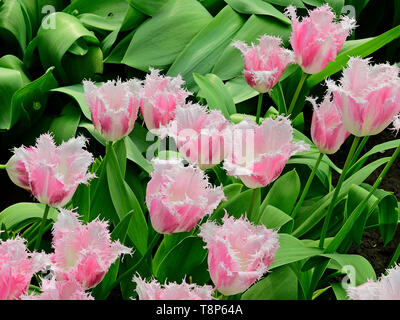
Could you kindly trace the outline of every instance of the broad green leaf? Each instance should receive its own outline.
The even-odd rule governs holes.
[[[343,53],[338,55],[334,62],[330,62],[324,70],[314,75],[310,76],[307,80],[307,86],[311,88],[318,84],[325,79],[330,76],[340,71],[347,63],[351,56],[352,57],[358,56],[363,58],[368,56],[386,45],[396,39],[400,38],[400,26],[398,26],[358,46]]]
[[[260,16],[252,15],[243,26],[236,34],[232,40],[232,42],[239,40],[243,41],[250,45],[251,42],[257,42],[256,40],[264,34],[280,36],[283,40],[286,45],[290,36],[291,30],[290,26],[279,21],[271,17],[265,16],[266,17]],[[215,74],[225,81],[236,77],[240,75],[244,68],[244,64],[241,52],[237,49],[231,46],[228,46],[217,61],[212,71],[213,74]]]
[[[260,212],[260,216],[259,223],[265,225],[267,228],[272,229],[279,230],[284,233],[284,229],[287,224],[293,224],[293,220],[291,216],[279,209],[271,205],[268,205],[262,209],[264,210]],[[290,230],[290,225],[289,228]]]
[[[73,137],[75,137],[76,133],[80,120],[81,114],[79,109],[73,104],[69,102],[62,110],[60,116],[54,119],[50,127],[50,131],[54,133],[54,138],[58,145],[63,141],[66,141]]]
[[[235,196],[229,200],[224,202],[215,210],[210,219],[221,219],[224,215],[226,209],[227,214],[236,218],[242,217],[246,214],[249,215],[249,210],[252,197],[254,191],[250,189],[243,192]]]
[[[286,7],[290,5],[292,5],[298,8],[306,8],[302,1],[303,0],[263,0],[269,3],[281,6]]]
[[[305,211],[301,212],[302,219],[300,219],[300,214],[296,217],[295,224],[295,229],[292,234],[297,237],[299,237],[303,235],[318,223],[325,215],[328,207],[332,198],[334,191],[331,192],[307,208]],[[361,184],[371,173],[384,164],[388,162],[389,158],[381,158],[369,164],[344,181],[341,189],[339,193],[338,200],[339,202],[348,192],[350,187],[354,184]]]
[[[225,83],[225,86],[230,94],[235,104],[245,101],[254,97],[258,96],[259,94],[258,92],[248,85],[244,78],[244,76],[239,76]]]
[[[138,27],[138,28],[133,36],[127,51],[122,61],[126,65],[148,72],[150,66],[155,68],[164,69],[172,63],[178,55],[197,33],[213,19],[205,8],[196,0],[169,0],[158,13]]]
[[[175,246],[164,258],[161,262],[157,271],[156,277],[162,284],[168,279],[169,282],[176,281],[179,283],[186,277],[188,278],[196,267],[202,263],[206,257],[207,251],[203,248],[204,244],[201,238],[196,236],[189,236],[184,239]]]
[[[241,300],[296,300],[298,292],[298,282],[296,274],[292,270],[289,266],[282,266],[275,269],[270,273],[267,274],[265,278],[257,282],[253,285],[242,295]]]
[[[210,72],[223,50],[229,45],[234,34],[240,29],[244,22],[242,17],[227,5],[208,25],[199,32],[176,59],[168,71],[167,75],[174,76],[181,75],[186,82],[187,87],[192,91],[195,84],[193,77],[193,73],[205,74]]]
[[[91,115],[89,110],[89,106],[86,104],[84,92],[82,84],[78,84],[74,85],[63,87],[56,88],[50,91],[60,92],[68,95],[74,99],[78,104],[81,109],[82,112],[87,119],[91,120]]]
[[[120,41],[116,45],[111,52],[104,61],[105,63],[109,63],[120,64],[129,46],[131,40],[136,30],[135,30],[131,32],[125,37]]]
[[[262,15],[271,16],[283,22],[283,23],[290,24],[290,19],[288,18],[282,13],[270,4],[261,0],[254,0],[250,1],[242,0],[225,0],[225,2],[229,4],[232,8],[241,13],[246,14],[255,14]]]
[[[142,154],[138,148],[133,140],[129,136],[124,139],[126,146],[127,155],[128,159],[132,161],[138,165],[144,170],[148,173],[149,173],[153,170],[152,165]]]
[[[19,48],[22,53],[25,52],[26,45],[27,39],[27,30],[26,21],[23,10],[19,1],[17,0],[4,0],[0,2],[0,32],[2,40],[2,47],[5,43],[5,46],[11,48],[13,44],[11,40],[13,38],[18,44]]]
[[[139,0],[128,0],[128,1],[131,5],[147,15],[152,16],[156,15],[161,9],[165,3],[166,4],[169,0],[145,0],[147,1]]]
[[[204,76],[199,74],[193,74],[195,82],[197,83],[200,89],[198,96],[205,98],[210,109],[220,110],[225,117],[229,119],[229,115],[236,113],[236,107],[230,95],[224,85],[221,79],[217,76],[213,74],[208,74]]]

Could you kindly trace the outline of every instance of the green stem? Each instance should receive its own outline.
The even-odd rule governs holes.
[[[372,187],[367,197],[363,199],[363,200],[353,211],[345,223],[339,231],[335,237],[329,245],[324,252],[327,253],[332,253],[336,251],[339,247],[341,245],[342,241],[345,237],[351,230],[353,226],[355,221],[357,221],[360,216],[364,210],[370,198],[377,189],[385,176],[399,155],[400,153],[400,144],[399,144],[389,161],[387,163],[385,167],[380,174]]]
[[[351,164],[352,165],[356,162],[363,149],[369,138],[369,136],[365,136],[362,140],[356,151],[354,155],[353,160]]]
[[[309,177],[301,195],[300,198],[292,212],[292,218],[294,219],[304,200],[308,192],[314,177],[316,173],[320,163],[324,155],[325,154],[321,153],[320,154],[317,160]]]
[[[260,117],[261,113],[261,109],[263,97],[263,93],[260,93],[258,97],[257,113],[256,116],[256,123],[259,124]]]
[[[348,168],[353,159],[353,157],[360,139],[359,137],[355,136],[354,135],[354,139],[346,160],[346,161],[341,174],[337,185],[334,191],[333,197],[328,209],[328,212],[325,218],[321,233],[321,235],[319,245],[320,248],[323,248],[324,244],[324,242],[328,229],[331,218],[336,201],[339,195],[340,190],[343,182],[345,178]]]
[[[279,110],[280,114],[282,113],[287,114],[287,107],[285,99],[283,92],[282,86],[280,81],[278,82],[278,86],[280,93],[280,94],[282,98],[283,106],[284,110]]]
[[[49,211],[50,208],[48,204],[47,206],[46,204],[43,216],[39,230],[38,236],[36,240],[35,246],[35,250],[39,249],[41,243],[41,239],[43,235],[44,227],[46,223],[47,218]]]
[[[122,281],[128,277],[132,275],[132,274],[140,265],[143,261],[145,259],[151,254],[154,247],[158,242],[161,236],[162,235],[157,233],[154,237],[148,248],[146,252],[135,265],[134,265],[126,271],[115,280],[110,287],[109,290],[110,291]]]
[[[6,169],[6,165],[1,165],[0,163],[0,169]]]
[[[257,195],[257,193],[259,190],[259,188],[255,188],[254,190],[253,188],[253,191],[249,207],[247,214],[247,215],[249,219],[252,215],[252,212],[254,209],[255,200]],[[256,217],[251,217],[254,218]]]
[[[306,79],[308,75],[308,74],[305,73],[303,71],[302,74],[301,78],[294,95],[288,111],[288,115],[290,115],[293,111],[295,107],[297,101],[302,88]]]

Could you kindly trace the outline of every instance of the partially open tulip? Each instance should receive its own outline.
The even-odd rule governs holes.
[[[276,179],[281,173],[284,167],[291,156],[299,152],[304,152],[309,150],[309,146],[302,141],[298,142],[293,142],[293,130],[290,120],[280,115],[277,119],[268,118],[263,121],[261,125],[257,125],[254,120],[247,118],[232,128],[232,146],[228,155],[224,162],[224,167],[228,175],[237,177],[249,188],[253,188],[264,187]]]
[[[124,82],[120,80],[107,82],[98,87],[92,81],[84,81],[83,85],[86,101],[90,109],[92,122],[96,130],[108,141],[116,141],[121,139],[130,134],[133,129],[137,116],[140,103],[140,97],[142,86],[141,82],[135,79]]]
[[[350,287],[346,290],[348,295],[351,300],[400,300],[400,266],[396,265],[394,268],[387,270],[387,274],[380,277],[377,281],[369,280],[365,283],[356,287]]]
[[[327,94],[324,98],[323,102],[318,106],[316,100],[312,98],[307,99],[313,104],[314,109],[311,126],[311,134],[313,142],[317,146],[321,153],[328,154],[332,154],[339,150],[341,146],[350,134],[344,127],[342,117],[338,109],[331,99],[331,95]]]
[[[292,24],[292,33],[290,41],[295,54],[296,61],[301,67],[306,74],[315,74],[323,70],[329,62],[334,61],[337,55],[347,38],[355,27],[355,20],[344,15],[339,22],[335,22],[336,16],[329,6],[326,4],[313,10],[309,13],[309,17],[304,17],[301,22],[298,20],[295,7],[289,6],[286,10],[286,14],[291,18]]]
[[[141,111],[148,130],[156,134],[158,133],[158,129],[161,125],[165,126],[174,118],[176,106],[184,104],[185,100],[189,95],[188,91],[182,87],[185,83],[179,74],[177,77],[171,77],[160,75],[160,70],[150,68],[150,74],[146,75],[142,92]]]
[[[163,130],[162,136],[167,135],[174,138],[179,151],[184,156],[186,160],[193,164],[197,164],[203,170],[214,166],[218,164],[224,159],[227,152],[225,144],[226,137],[226,130],[229,123],[219,110],[215,110],[207,111],[207,107],[196,104],[188,104],[183,107],[178,106],[175,112],[175,116],[174,120],[170,122],[169,126]]]
[[[276,251],[279,247],[278,234],[262,225],[253,225],[245,218],[236,219],[227,215],[222,219],[223,225],[218,225],[212,221],[208,221],[201,226],[201,231],[199,234],[203,239],[208,250],[208,263],[210,275],[212,280],[219,292],[225,295],[234,295],[245,291],[266,272],[274,260]]]
[[[55,266],[56,280],[67,280],[74,279],[80,283],[85,290],[96,286],[104,277],[112,263],[122,254],[130,254],[131,250],[123,245],[118,241],[111,241],[110,235],[107,222],[96,219],[85,225],[80,222],[75,212],[61,209],[56,222],[53,227],[53,240],[52,244],[54,251],[51,258]]]
[[[245,79],[250,86],[258,92],[263,93],[270,91],[278,82],[287,66],[292,63],[294,63],[294,56],[293,52],[282,47],[282,41],[280,38],[266,35],[263,35],[259,40],[259,44],[255,45],[253,42],[250,47],[242,41],[236,41],[232,44],[243,53],[245,69],[243,72]]]
[[[4,241],[0,241],[0,300],[15,300],[26,294],[32,278],[34,274],[45,268],[47,263],[50,263],[45,254],[37,253],[29,253],[22,238],[17,237],[17,238]]]
[[[213,289],[210,285],[199,286],[195,284],[189,284],[184,281],[180,284],[173,282],[168,284],[162,285],[154,279],[149,282],[147,282],[139,276],[134,276],[133,280],[136,284],[136,291],[140,300],[211,300],[212,298]]]
[[[94,300],[90,293],[85,292],[80,283],[74,279],[60,281],[53,279],[50,280],[42,279],[41,287],[42,293],[39,295],[35,295],[33,294],[22,297],[22,300]]]
[[[400,111],[400,85],[399,68],[395,65],[383,64],[371,65],[369,59],[353,58],[349,60],[347,68],[343,70],[343,75],[338,86],[332,81],[327,81],[328,88],[333,92],[334,97],[334,101],[341,113],[343,118],[344,127],[354,135],[360,137],[379,134],[392,122],[394,118]]]
[[[194,228],[200,219],[213,212],[218,205],[225,197],[221,187],[212,187],[208,181],[203,171],[196,167],[190,165],[185,167],[179,160],[165,160],[153,159],[154,170],[151,175],[151,179],[147,186],[146,195],[146,204],[149,209],[151,221],[154,229],[159,233],[168,234],[182,232],[187,232]]]
[[[87,172],[89,166],[93,161],[93,155],[84,149],[87,140],[82,136],[76,138],[72,138],[57,147],[52,137],[48,134],[42,134],[36,141],[36,145],[28,148],[23,146],[14,149],[14,154],[10,159],[6,167],[11,180],[20,186],[31,191],[38,201],[44,204],[56,207],[61,207],[68,203],[74,194],[79,184],[88,182],[94,175]]]

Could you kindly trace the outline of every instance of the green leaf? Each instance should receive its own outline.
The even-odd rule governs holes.
[[[57,88],[50,90],[56,92],[60,92],[68,95],[74,99],[78,104],[81,109],[82,112],[87,119],[91,120],[91,116],[89,108],[90,107],[86,104],[84,92],[82,84],[78,84],[74,85]]]
[[[245,77],[241,75],[241,76],[235,78],[231,80],[226,82],[225,85],[233,100],[235,104],[245,101],[259,95],[259,92],[258,92],[248,85],[244,78]]]
[[[281,210],[271,205],[267,205],[260,213],[260,217],[259,222],[267,227],[267,228],[272,229],[281,230],[279,231],[284,232],[286,230],[285,226],[288,225],[289,231],[292,227],[293,223],[293,219],[287,214]]]
[[[26,52],[25,51],[27,39],[27,31],[26,20],[24,14],[23,8],[18,0],[3,0],[0,4],[0,31],[1,37],[5,46],[10,48],[11,50],[12,42],[10,41],[13,37],[18,44],[18,46],[22,53]]]
[[[197,33],[213,19],[205,8],[196,0],[169,0],[158,13],[141,25],[138,28],[133,36],[130,44],[122,62],[127,65],[144,71],[148,71],[150,66],[155,68],[164,69],[172,63],[178,55]]]
[[[364,58],[378,50],[394,40],[400,37],[400,25],[356,47],[346,51],[338,55],[335,61],[329,63],[325,69],[319,73],[311,76],[307,79],[307,86],[311,88],[318,84],[325,79],[330,76],[342,70],[342,69],[347,63],[350,57],[359,57]]]
[[[271,17],[265,16],[266,17],[252,15],[243,26],[236,34],[232,40],[232,42],[239,40],[243,41],[249,44],[256,41],[260,37],[265,34],[278,36],[282,38],[286,45],[290,36],[291,30],[290,26],[279,21]],[[237,49],[231,46],[228,46],[221,55],[213,68],[212,73],[215,74],[225,81],[241,75],[244,68],[244,63],[241,52]]]
[[[159,12],[163,6],[165,4],[169,1],[167,0],[145,0],[147,1],[139,0],[128,0],[131,5],[147,15],[152,16],[156,15]]]
[[[203,248],[204,244],[200,237],[194,236],[189,236],[184,239],[175,246],[164,258],[161,262],[156,274],[157,279],[163,284],[168,279],[169,282],[174,281],[181,282],[185,277],[189,277],[196,267],[200,265],[206,257],[207,251]]]
[[[242,0],[225,0],[231,7],[240,13],[247,14],[257,14],[262,15],[271,16],[285,23],[290,25],[290,19],[288,18],[282,13],[270,4],[261,0],[254,0],[250,1]]]
[[[276,268],[263,279],[257,282],[253,285],[242,295],[241,300],[296,300],[298,292],[298,283],[296,275],[289,266],[281,266],[283,267]]]
[[[200,89],[198,96],[205,98],[210,109],[220,110],[225,117],[229,119],[229,115],[236,113],[236,107],[230,95],[224,85],[222,81],[216,75],[212,74],[208,74],[204,76],[199,74],[193,74],[194,78]]]
[[[124,139],[126,146],[126,150],[128,159],[132,161],[138,165],[144,170],[148,173],[152,172],[153,168],[151,163],[144,157],[138,148],[135,143],[131,138],[132,137],[128,136]]]
[[[115,208],[120,220],[121,220],[128,214],[132,215],[132,221],[129,227],[128,235],[140,253],[144,255],[147,249],[148,227],[139,203],[135,195],[125,181],[121,171],[121,168],[112,145],[107,151],[106,161],[107,179],[108,182],[110,195]]]
[[[296,203],[296,201],[300,193],[300,180],[296,171],[297,170],[293,170],[278,178],[273,184],[262,204],[260,210],[262,212],[264,212],[267,206],[270,205],[275,207],[281,210],[285,213],[290,215]]]
[[[54,119],[50,127],[50,131],[54,133],[54,138],[58,145],[59,144],[64,141],[66,141],[73,137],[75,137],[78,125],[79,125],[81,114],[78,108],[73,104],[69,102],[62,110],[60,116]]]
[[[253,193],[252,188],[235,196],[231,199],[222,203],[219,207],[215,210],[210,219],[221,219],[224,215],[226,210],[228,215],[237,218],[244,216],[244,214],[248,213],[249,208]]]
[[[240,29],[244,22],[242,17],[227,5],[208,25],[199,32],[176,59],[168,71],[167,75],[172,76],[176,76],[180,74],[186,82],[188,88],[193,91],[195,84],[193,77],[193,73],[205,74],[210,72],[223,50],[229,45],[234,34]]]

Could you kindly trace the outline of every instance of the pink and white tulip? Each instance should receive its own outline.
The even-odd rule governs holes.
[[[304,152],[309,150],[309,146],[302,141],[298,142],[293,142],[293,130],[290,120],[280,115],[277,119],[268,118],[263,121],[261,125],[257,125],[254,120],[247,118],[232,128],[232,146],[228,155],[224,162],[224,168],[227,172],[227,174],[238,178],[249,188],[254,188],[263,187],[269,184],[279,176],[291,156],[299,152]]]
[[[57,281],[58,280],[52,279],[50,280],[42,279],[41,287],[42,293],[39,295],[35,295],[33,294],[22,297],[22,300],[94,300],[90,293],[85,292],[80,283],[74,279]]]
[[[76,280],[82,285],[83,289],[88,289],[94,287],[99,284],[107,272],[112,263],[122,254],[131,254],[131,249],[124,246],[118,241],[111,241],[108,229],[108,223],[97,219],[85,225],[80,222],[75,212],[61,209],[56,222],[53,227],[53,240],[52,244],[54,251],[51,258],[55,266],[56,280]]]
[[[226,137],[226,130],[229,124],[227,120],[219,110],[215,110],[207,111],[207,107],[196,104],[188,104],[182,107],[178,106],[175,112],[175,118],[170,123],[168,127],[159,129],[163,138],[167,135],[174,138],[179,152],[184,156],[186,160],[193,164],[197,164],[203,170],[213,167],[221,162],[225,158],[227,151],[225,143]]]
[[[56,207],[61,207],[68,203],[74,194],[79,184],[86,183],[96,175],[86,172],[93,161],[93,155],[84,149],[87,140],[82,136],[75,138],[71,138],[68,142],[63,142],[60,146],[56,146],[52,137],[48,134],[42,134],[36,141],[36,145],[28,148],[23,146],[14,149],[14,154],[11,158],[6,167],[11,180],[20,186],[31,191],[38,201],[44,204]]]
[[[141,109],[142,114],[148,130],[156,134],[158,133],[158,128],[161,126],[165,126],[174,118],[176,106],[184,104],[185,100],[190,94],[189,92],[182,87],[185,83],[179,74],[177,77],[171,77],[160,75],[160,70],[150,68],[150,74],[146,75],[142,92]]]
[[[208,221],[201,226],[201,231],[199,234],[203,239],[208,249],[208,265],[211,278],[219,292],[225,295],[234,295],[245,291],[256,281],[260,279],[275,259],[275,254],[279,247],[278,233],[268,229],[262,225],[253,225],[245,218],[236,219],[226,215],[222,220],[223,224],[219,226],[214,221]]]
[[[242,41],[236,41],[232,44],[243,53],[245,69],[243,73],[246,81],[252,88],[261,93],[269,92],[278,82],[287,66],[292,63],[294,63],[294,56],[293,52],[282,47],[282,41],[280,38],[266,35],[263,35],[259,40],[259,44],[255,45],[253,42],[250,47]]]
[[[149,209],[151,221],[154,229],[159,233],[168,234],[182,232],[187,232],[194,228],[201,218],[212,213],[218,205],[225,197],[221,187],[212,187],[208,181],[203,171],[196,167],[190,165],[185,167],[179,160],[166,160],[154,159],[153,164],[154,170],[151,175],[151,179],[147,186],[146,195],[146,204]]]
[[[22,238],[17,237],[17,238],[4,241],[0,241],[0,300],[15,300],[26,294],[32,278],[34,274],[45,268],[50,262],[45,254],[37,253],[29,253]]]
[[[371,65],[369,59],[353,58],[349,60],[347,68],[343,70],[343,75],[338,86],[332,81],[327,81],[328,88],[333,92],[334,100],[342,115],[345,128],[354,135],[360,137],[379,134],[392,122],[394,118],[400,111],[400,85],[399,68],[395,65],[383,64]]]
[[[336,106],[331,99],[331,95],[327,94],[324,98],[323,102],[318,106],[316,100],[312,98],[307,98],[313,105],[314,109],[311,126],[311,134],[313,142],[317,146],[321,153],[328,154],[332,154],[338,151],[341,146],[350,134],[344,127],[342,117]]]
[[[90,109],[92,122],[96,130],[108,141],[116,141],[121,139],[130,134],[134,127],[137,117],[140,104],[140,96],[142,88],[141,82],[135,79],[124,82],[120,80],[107,82],[98,87],[92,81],[84,81],[83,85],[86,101]]]
[[[199,286],[195,284],[189,284],[184,281],[180,284],[175,283],[175,282],[163,285],[158,282],[154,280],[147,282],[139,276],[134,276],[133,280],[136,284],[136,291],[140,300],[211,300],[212,298],[213,289],[210,285]]]
[[[387,274],[380,277],[377,281],[369,280],[365,283],[359,286],[355,287],[350,287],[346,290],[348,295],[351,300],[400,300],[400,266],[396,265],[394,268],[387,270]]]
[[[309,12],[309,17],[304,17],[301,22],[298,20],[295,7],[291,6],[287,7],[286,14],[291,18],[292,26],[292,33],[290,41],[295,54],[296,61],[301,67],[306,74],[315,74],[321,71],[326,67],[328,63],[335,60],[337,55],[347,38],[355,27],[355,20],[346,16],[342,16],[340,22],[335,22],[336,16],[329,6],[326,4]]]

